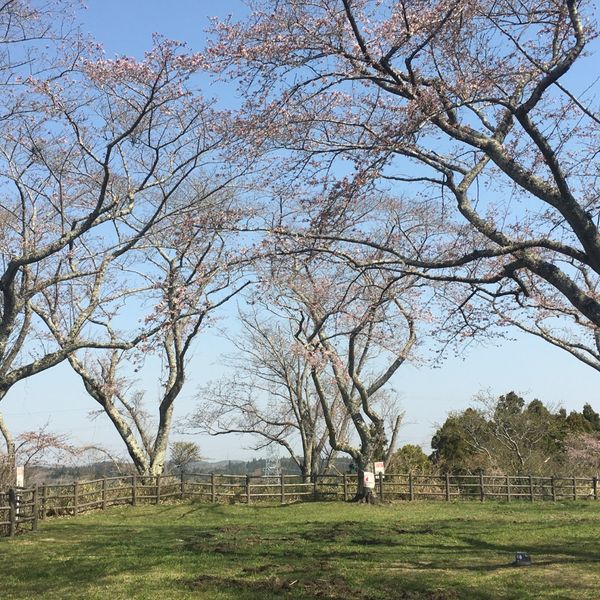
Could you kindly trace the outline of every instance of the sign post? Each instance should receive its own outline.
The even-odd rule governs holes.
[[[374,462],[374,472],[375,476],[379,481],[379,491],[380,501],[384,501],[384,495],[383,484],[385,469],[385,465],[383,461]]]

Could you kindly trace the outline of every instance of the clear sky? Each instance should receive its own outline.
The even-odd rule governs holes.
[[[507,340],[496,346],[470,348],[463,357],[447,359],[438,369],[402,367],[393,381],[401,396],[407,422],[401,431],[400,443],[419,443],[427,449],[436,424],[443,422],[448,412],[465,408],[476,393],[487,389],[498,395],[514,390],[531,399],[536,397],[548,404],[580,410],[587,401],[600,413],[600,374],[566,354],[532,337],[516,334],[513,341]],[[152,33],[159,32],[170,38],[186,41],[195,51],[203,46],[209,16],[243,15],[244,7],[238,0],[169,0],[88,0],[88,8],[81,13],[85,29],[104,45],[108,57],[118,54],[140,56],[150,48]],[[103,444],[124,455],[124,451],[106,416],[91,420],[86,415],[96,407],[70,369],[64,365],[20,383],[11,391],[1,407],[8,424],[15,433],[36,428],[48,421],[52,430],[69,433],[75,442]],[[219,356],[228,349],[227,343],[214,330],[201,338],[190,365],[190,376],[181,398],[177,402],[177,414],[180,418],[193,408],[193,396],[197,386],[222,372]],[[246,458],[254,454],[242,449],[249,443],[235,438],[197,436],[203,455],[211,459]],[[233,99],[219,86],[218,91],[224,104],[233,104]],[[206,93],[213,96],[217,89]]]

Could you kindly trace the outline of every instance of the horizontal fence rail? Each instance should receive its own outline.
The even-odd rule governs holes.
[[[13,536],[21,532],[37,529],[38,521],[53,516],[77,515],[89,511],[120,505],[156,504],[173,499],[190,498],[212,503],[250,503],[263,501],[290,502],[309,500],[351,500],[357,486],[357,474],[325,475],[309,481],[295,475],[263,476],[226,475],[213,473],[157,476],[148,477],[136,475],[113,477],[67,484],[47,484],[30,488],[14,488],[0,492],[0,536]],[[456,500],[547,501],[582,500],[598,500],[598,478],[518,475],[434,475],[391,474],[378,477],[373,493],[382,501],[401,500],[412,501],[420,499],[448,501]]]

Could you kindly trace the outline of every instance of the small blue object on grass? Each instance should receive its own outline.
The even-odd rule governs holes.
[[[517,552],[515,556],[515,559],[512,564],[516,566],[529,566],[533,563],[532,562],[530,555],[524,552]]]

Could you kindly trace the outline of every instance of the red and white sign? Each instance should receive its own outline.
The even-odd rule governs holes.
[[[375,475],[384,474],[385,472],[385,466],[383,461],[381,462],[374,462],[374,471]]]
[[[373,472],[365,472],[367,471],[363,472],[363,484],[365,488],[375,488],[375,476]]]

